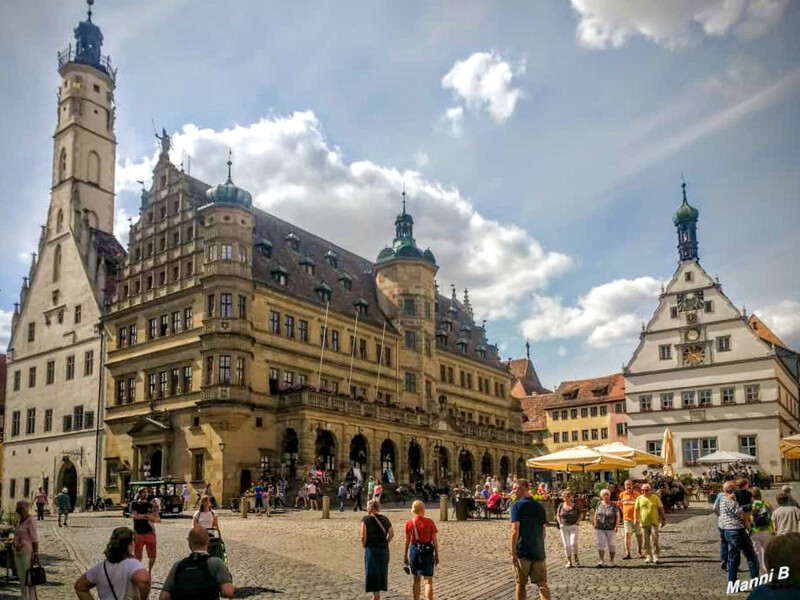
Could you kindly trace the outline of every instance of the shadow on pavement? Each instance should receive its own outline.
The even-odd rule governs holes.
[[[234,593],[233,598],[246,598],[257,595],[263,593],[280,594],[284,593],[281,591],[268,588],[253,586],[244,586],[246,587],[236,588]]]

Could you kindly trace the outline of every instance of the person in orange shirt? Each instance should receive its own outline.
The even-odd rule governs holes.
[[[639,558],[643,558],[642,548],[643,538],[640,524],[634,520],[634,508],[636,500],[641,493],[634,489],[632,480],[629,479],[624,482],[624,489],[619,495],[619,504],[622,510],[625,538],[625,548],[626,552],[622,559],[631,559],[631,535],[635,533],[636,537],[638,550],[637,555]]]

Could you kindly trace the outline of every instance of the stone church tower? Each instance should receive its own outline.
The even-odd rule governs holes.
[[[51,498],[61,489],[66,487],[77,509],[96,494],[96,480],[101,470],[99,455],[102,429],[101,379],[105,338],[100,320],[112,295],[117,266],[125,251],[113,236],[114,214],[114,173],[115,161],[114,106],[115,72],[108,57],[101,55],[102,33],[92,21],[91,0],[87,19],[74,27],[75,42],[58,55],[59,88],[54,147],[51,198],[46,221],[14,311],[8,355],[7,410],[3,480],[3,506],[10,506],[16,499],[29,498],[38,487],[46,487]]]

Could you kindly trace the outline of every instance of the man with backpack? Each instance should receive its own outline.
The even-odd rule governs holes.
[[[218,600],[221,596],[227,598],[233,597],[234,589],[230,573],[221,559],[216,557],[211,557],[208,553],[209,536],[206,530],[199,525],[191,529],[187,538],[191,554],[173,565],[160,593],[159,600]]]

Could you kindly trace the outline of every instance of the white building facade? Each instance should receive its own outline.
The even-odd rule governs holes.
[[[75,28],[75,43],[59,55],[58,115],[54,139],[53,169],[50,205],[37,248],[14,310],[9,348],[2,497],[3,509],[10,510],[16,500],[31,499],[40,486],[46,488],[50,498],[66,487],[76,509],[81,509],[96,496],[97,482],[103,467],[101,457],[103,422],[102,391],[104,340],[101,317],[111,295],[118,262],[125,252],[113,236],[115,147],[114,120],[115,74],[107,57],[101,56],[102,33],[91,21],[91,16]]]
[[[676,457],[675,471],[699,474],[708,468],[697,464],[697,459],[717,450],[736,451],[754,455],[762,469],[778,480],[797,479],[800,474],[798,460],[786,461],[779,454],[779,439],[800,431],[800,406],[798,402],[798,371],[800,356],[788,349],[772,334],[766,339],[748,323],[747,316],[737,309],[725,295],[719,282],[708,275],[698,262],[697,223],[699,211],[687,203],[684,183],[682,204],[674,218],[679,240],[679,265],[667,287],[663,290],[653,317],[642,332],[640,342],[625,370],[627,411],[629,416],[629,444],[659,455],[665,427],[671,429]]]

